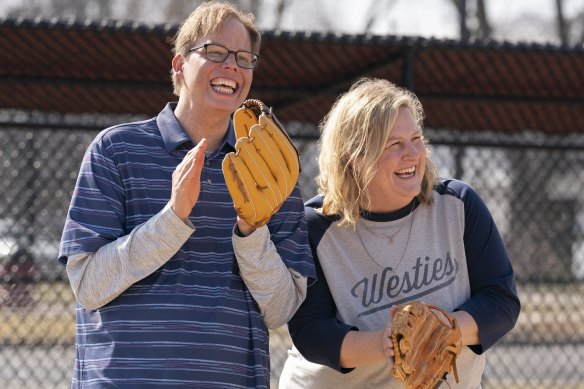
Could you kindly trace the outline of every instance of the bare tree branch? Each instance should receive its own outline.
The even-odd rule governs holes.
[[[280,29],[283,17],[285,10],[288,8],[289,2],[290,4],[289,0],[278,0],[276,8],[276,18],[274,24],[274,28],[276,29]]]
[[[556,8],[556,15],[558,34],[559,39],[562,44],[568,44],[569,27],[566,21],[563,10],[563,0],[555,0]]]
[[[470,37],[470,33],[467,24],[467,0],[451,0],[457,10],[459,15],[460,37],[461,40],[468,40]]]
[[[382,17],[387,17],[391,14],[391,10],[398,4],[399,0],[385,0],[383,1],[372,1],[367,12],[365,25],[364,32],[370,32],[374,24]]]
[[[492,29],[486,12],[485,0],[477,0],[477,4],[476,17],[477,17],[479,26],[478,25],[477,38],[483,39],[490,38],[492,33]]]
[[[575,20],[575,22],[580,22],[581,34],[579,38],[579,43],[584,44],[584,10],[580,12]]]

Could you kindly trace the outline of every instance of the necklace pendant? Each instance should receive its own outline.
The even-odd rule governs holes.
[[[410,217],[409,230],[405,244],[402,252],[398,262],[394,267],[386,266],[392,273],[396,271],[403,259],[410,241],[414,219],[414,211],[416,203],[415,198],[412,202],[412,205],[409,216]],[[369,251],[362,238],[359,229],[359,224],[355,224],[355,229],[357,236],[368,258],[380,268],[383,269],[384,267],[376,261]],[[382,236],[372,231],[367,231],[371,234],[376,236],[379,238],[386,238],[389,240],[389,244],[393,245],[394,241],[394,237],[399,233],[402,228],[404,224],[402,223],[396,232],[389,236]],[[367,229],[366,228],[363,224],[363,228]]]

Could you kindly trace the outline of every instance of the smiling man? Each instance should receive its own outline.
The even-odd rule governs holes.
[[[77,350],[72,387],[94,388],[115,387],[133,388],[188,387],[268,388],[270,383],[268,328],[277,328],[287,322],[305,298],[308,278],[316,276],[307,237],[302,200],[297,186],[268,224],[256,229],[237,217],[222,171],[222,161],[227,154],[234,151],[235,141],[232,114],[246,100],[259,59],[260,36],[253,24],[253,17],[223,3],[205,2],[193,12],[181,26],[175,38],[172,76],[177,102],[168,103],[156,117],[142,122],[120,124],[102,131],[89,146],[82,164],[61,241],[59,261],[65,265],[77,302]]]

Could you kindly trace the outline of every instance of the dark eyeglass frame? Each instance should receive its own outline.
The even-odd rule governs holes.
[[[252,69],[256,68],[259,63],[260,56],[253,52],[244,50],[240,50],[234,51],[227,48],[219,44],[213,43],[207,43],[187,50],[187,53],[198,50],[204,47],[204,52],[205,58],[211,61],[218,63],[222,63],[226,61],[230,54],[233,54],[236,62],[239,67],[247,69]],[[209,58],[207,50],[208,46],[216,46],[225,49],[227,53],[223,60],[219,61],[215,59]],[[251,55],[252,59],[252,65],[251,67],[244,63],[240,63],[238,56],[239,53],[243,53]]]

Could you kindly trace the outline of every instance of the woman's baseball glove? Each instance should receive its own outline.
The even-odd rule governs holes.
[[[418,301],[414,301],[401,306],[393,313],[392,322],[392,337],[394,352],[394,365],[392,371],[392,375],[404,383],[406,389],[433,389],[452,369],[457,383],[458,383],[458,374],[456,366],[456,359],[462,348],[462,336],[456,320],[439,307]],[[439,312],[448,320],[449,325],[438,317]]]

